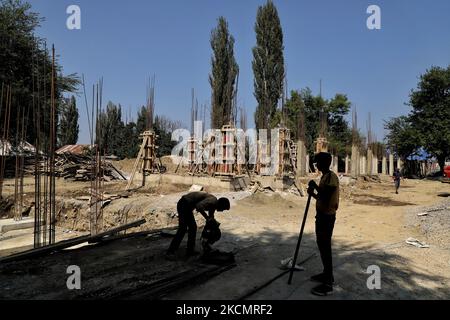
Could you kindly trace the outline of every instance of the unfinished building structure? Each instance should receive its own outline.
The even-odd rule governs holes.
[[[297,146],[291,138],[290,130],[284,127],[273,130],[272,134],[275,134],[275,139],[271,139],[276,141],[274,145],[266,143],[263,140],[259,139],[257,144],[258,148],[257,155],[256,173],[263,176],[276,176],[280,177],[291,174],[295,174],[297,166]]]
[[[146,118],[145,131],[139,135],[142,142],[137,157],[135,161],[127,187],[127,190],[131,189],[136,173],[142,173],[142,186],[145,186],[146,182],[146,176],[153,173],[161,173],[165,172],[165,169],[159,161],[158,163],[157,151],[158,147],[156,141],[158,137],[153,129],[154,121],[155,99],[155,76],[149,80],[147,87],[146,112]]]

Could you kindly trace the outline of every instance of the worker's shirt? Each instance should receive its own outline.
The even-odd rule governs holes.
[[[394,172],[393,176],[395,181],[399,181],[401,177],[401,173],[398,171],[399,172]]]
[[[216,197],[206,192],[192,192],[183,196],[182,196],[189,210],[196,210],[199,212],[206,212],[213,213],[217,209],[217,205],[218,201]]]
[[[316,211],[327,214],[336,214],[339,204],[339,180],[337,176],[334,172],[330,171],[322,176],[319,185],[319,190],[318,197],[316,203]]]

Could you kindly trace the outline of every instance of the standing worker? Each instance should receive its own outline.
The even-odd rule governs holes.
[[[315,156],[314,161],[322,175],[319,185],[313,180],[309,182],[308,194],[312,196],[316,201],[316,220],[315,224],[316,232],[316,239],[320,254],[323,266],[323,272],[311,277],[312,281],[320,282],[321,284],[313,288],[311,293],[320,296],[325,296],[333,293],[333,285],[334,281],[332,259],[331,241],[336,218],[336,214],[339,204],[339,180],[336,174],[329,169],[332,161],[332,157],[330,153],[321,152]]]
[[[398,191],[400,186],[401,174],[399,168],[396,168],[393,174],[393,177],[395,185],[396,194],[398,194]]]
[[[195,209],[198,212],[204,217],[206,221],[210,221],[214,219],[214,212],[216,211],[220,212],[230,209],[230,201],[226,198],[222,198],[218,199],[214,196],[206,192],[192,192],[181,197],[177,204],[177,208],[179,223],[177,232],[168,249],[167,254],[168,257],[174,257],[176,251],[179,247],[187,230],[188,236],[186,256],[189,257],[199,254],[195,250],[195,246],[197,226],[194,216],[193,210]]]

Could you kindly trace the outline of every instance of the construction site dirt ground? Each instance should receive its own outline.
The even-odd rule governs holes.
[[[397,196],[390,177],[383,177],[380,182],[358,182],[354,185],[342,185],[341,200],[333,236],[333,254],[336,284],[333,296],[322,298],[311,295],[310,290],[316,284],[308,280],[310,276],[322,271],[314,234],[314,200],[310,209],[298,261],[308,260],[303,264],[305,271],[295,271],[292,285],[286,285],[289,276],[285,275],[247,298],[250,299],[450,299],[450,199],[437,196],[443,192],[450,192],[450,184],[426,180],[404,180]],[[158,279],[183,272],[201,272],[206,268],[193,259],[185,261],[182,256],[185,245],[184,240],[178,261],[166,261],[163,255],[172,238],[141,235],[99,244],[79,246],[50,255],[17,262],[0,263],[0,299],[57,299],[132,298],[134,290]],[[216,196],[228,196],[232,206],[230,211],[216,214],[216,218],[221,224],[222,238],[214,247],[218,249],[235,253],[236,266],[204,281],[195,282],[164,295],[164,299],[239,299],[280,273],[280,261],[293,255],[307,198],[285,192],[273,191],[252,193],[248,191],[235,192],[211,190]],[[148,221],[143,225],[126,233],[176,226],[175,203],[190,186],[173,185],[137,191],[111,202],[104,209],[104,229],[143,218]],[[70,182],[57,180],[57,197],[64,206],[59,212],[57,228],[58,240],[88,233],[87,204],[85,198],[89,191],[89,182]],[[33,238],[32,229],[6,232],[0,235],[0,256],[31,248]],[[81,270],[81,290],[68,290],[66,285],[68,265],[78,265]],[[377,265],[381,272],[381,288],[372,290],[367,287],[367,267]],[[112,182],[105,185],[107,192],[114,194],[124,190],[127,182]],[[411,237],[428,244],[430,248],[419,248],[404,241]],[[25,194],[32,195],[32,178],[26,178]],[[6,193],[13,192],[13,181],[5,181]],[[202,218],[197,214],[200,235]]]

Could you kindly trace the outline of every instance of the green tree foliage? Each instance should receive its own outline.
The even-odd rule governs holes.
[[[325,110],[328,115],[328,137],[330,149],[339,157],[342,158],[351,153],[352,137],[352,133],[349,125],[345,117],[350,112],[351,104],[346,95],[342,94],[336,94],[334,98],[327,102]]]
[[[145,106],[142,106],[138,113],[137,117],[136,128],[138,134],[142,134],[146,129],[147,117],[147,110]]]
[[[447,68],[433,67],[421,76],[416,89],[411,91],[409,105],[413,108],[410,117],[411,125],[417,132],[422,145],[425,150],[436,158],[442,171],[446,161],[450,156],[450,65]]]
[[[252,65],[254,76],[254,95],[258,103],[255,115],[255,123],[257,129],[265,128],[267,129],[277,122],[272,120],[276,116],[277,110],[277,104],[283,93],[283,84],[285,75],[283,51],[283,35],[280,21],[277,10],[274,4],[269,0],[265,5],[258,8],[257,16],[255,25],[256,39],[256,45],[253,49],[253,60]]]
[[[50,54],[43,45],[44,39],[37,37],[34,32],[43,20],[38,14],[31,11],[31,4],[18,0],[0,0],[0,84],[12,86],[12,111],[10,125],[10,136],[14,136],[17,131],[17,119],[25,121],[26,139],[33,142],[36,130],[37,103],[40,107],[39,114],[41,120],[41,132],[47,137],[49,132],[50,96],[52,61]],[[57,75],[55,93],[56,105],[59,112],[63,92],[75,92],[80,80],[75,75],[63,76],[61,67],[56,61],[56,68],[55,72]],[[19,127],[23,126],[19,122]]]
[[[351,152],[352,137],[352,133],[345,116],[349,113],[351,104],[346,95],[342,94],[336,94],[335,97],[328,101],[319,96],[314,96],[312,92],[308,87],[299,91],[291,91],[290,98],[287,99],[285,106],[285,126],[291,130],[291,136],[294,140],[298,139],[299,121],[299,115],[302,111],[304,119],[305,141],[309,153],[313,156],[315,149],[315,142],[319,134],[320,123],[319,122],[321,109],[328,113],[327,127],[328,131],[327,136],[330,146],[334,153],[340,157],[344,157]],[[275,125],[279,125],[281,118],[281,112],[278,110],[272,120],[276,121]]]
[[[291,137],[294,141],[300,138],[298,130],[299,128],[299,123],[300,119],[299,117],[300,113],[305,114],[305,105],[300,93],[301,92],[295,91],[291,91],[291,97],[286,101],[285,108],[285,125],[290,129],[291,133]]]
[[[122,158],[135,158],[139,151],[141,142],[139,139],[139,133],[136,129],[136,123],[130,122],[123,126],[121,135],[122,139],[121,147],[119,149],[119,156]]]
[[[227,22],[224,17],[220,17],[216,28],[212,30],[210,42],[213,53],[211,60],[212,70],[209,79],[212,91],[212,101],[211,128],[221,128],[222,126],[233,122],[233,117],[236,116],[233,112],[233,101],[236,94],[236,80],[239,68],[234,57],[234,38],[230,35]]]
[[[420,148],[420,143],[418,133],[412,125],[408,116],[399,116],[401,117],[392,118],[388,121],[384,121],[384,127],[388,132],[385,138],[387,145],[391,151],[395,152],[398,156],[404,160],[411,156],[416,155]]]
[[[58,129],[58,143],[60,147],[67,145],[71,145],[76,144],[78,140],[79,130],[79,126],[78,122],[79,116],[78,110],[76,104],[76,100],[74,96],[70,98],[64,99],[61,105],[60,117]]]
[[[314,96],[309,88],[305,88],[300,91],[300,95],[304,103],[305,107],[305,122],[306,144],[308,152],[312,156],[315,150],[315,142],[319,134],[319,125],[320,113],[322,109],[325,104],[325,100],[319,96]]]
[[[157,135],[156,143],[158,147],[156,151],[157,157],[161,157],[166,155],[170,155],[173,148],[176,144],[176,142],[171,140],[171,133],[176,129],[173,122],[163,116],[159,116],[155,116],[154,127],[155,134]]]
[[[177,129],[181,129],[182,127],[181,122],[173,121],[164,116],[156,115],[153,125],[153,129],[158,137],[157,136],[156,143],[158,146],[156,153],[157,156],[160,157],[171,154],[173,148],[176,144],[176,142],[172,140],[172,132]],[[136,140],[138,145],[143,141],[139,139],[139,135],[145,131],[147,118],[147,110],[145,107],[141,107],[140,111],[139,109],[136,125]],[[136,150],[136,155],[139,150]]]
[[[100,149],[107,154],[115,155],[122,158],[126,152],[124,150],[129,142],[123,140],[124,124],[122,120],[122,113],[120,103],[118,106],[111,102],[107,103],[106,111],[101,112],[98,117],[96,129],[96,138],[97,136],[96,144],[99,145]]]

